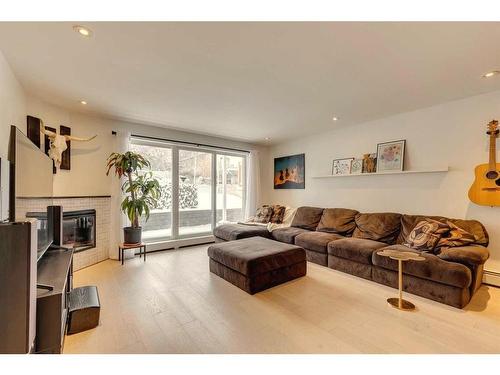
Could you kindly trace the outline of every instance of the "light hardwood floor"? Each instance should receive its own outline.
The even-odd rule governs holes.
[[[385,298],[396,295],[396,290],[324,267],[308,263],[308,276],[251,296],[208,271],[207,245],[177,250],[149,254],[145,264],[138,258],[127,260],[122,267],[118,261],[109,260],[75,273],[75,285],[98,285],[102,305],[100,326],[93,330],[66,337],[64,352],[69,353],[500,353],[500,288],[483,286],[466,309],[460,310],[412,295],[406,295],[419,309],[415,312],[400,312],[387,305]]]

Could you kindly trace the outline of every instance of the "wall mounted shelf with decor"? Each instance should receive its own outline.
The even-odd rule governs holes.
[[[355,174],[333,175],[329,175],[313,176],[314,179],[318,179],[346,177],[372,176],[389,175],[411,174],[426,173],[445,173],[449,171],[449,167],[445,167],[445,168],[429,170],[415,170],[399,171],[383,172],[367,173]]]

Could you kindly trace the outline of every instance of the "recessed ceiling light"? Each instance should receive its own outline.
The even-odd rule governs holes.
[[[81,99],[80,104],[85,105],[87,105],[87,101],[83,100],[82,101]]]
[[[265,140],[268,141],[270,140],[270,137],[265,137]]]
[[[73,26],[73,30],[83,36],[87,37],[91,37],[92,33],[93,32],[89,29],[83,26],[78,25],[74,25],[76,26]]]
[[[335,117],[335,116],[331,119],[334,121],[338,121],[338,117]]]
[[[487,73],[486,73],[481,77],[485,78],[489,78],[499,74],[500,72],[500,71],[494,70],[496,71],[491,71]]]

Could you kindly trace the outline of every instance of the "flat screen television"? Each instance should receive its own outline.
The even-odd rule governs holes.
[[[5,221],[9,219],[9,172],[10,166],[9,162],[7,158],[0,158],[0,221]]]
[[[34,218],[38,220],[36,222],[37,226],[37,261],[40,259],[52,244],[54,240],[54,227],[51,222],[53,217],[50,213],[48,208],[45,213],[33,212],[28,212],[26,215],[27,218]]]
[[[24,134],[16,126],[11,126],[9,149],[10,175],[9,192],[9,220],[13,221],[26,219],[20,216],[16,212],[16,202],[21,199],[38,198],[53,198],[53,164],[51,159],[44,153]],[[54,236],[52,226],[47,219],[47,215],[45,215],[46,219],[37,221],[37,240],[38,260],[52,243]]]

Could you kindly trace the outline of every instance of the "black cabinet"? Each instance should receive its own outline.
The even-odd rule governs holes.
[[[37,250],[37,240],[36,223],[28,221],[23,222],[0,223],[0,354],[32,353],[35,339],[36,302]]]
[[[48,251],[41,259],[38,263],[38,283],[52,286],[53,290],[38,289],[37,294],[36,337],[36,353],[46,353],[55,354],[62,353],[66,328],[69,303],[69,295],[72,289],[73,266],[72,262],[73,256],[73,249],[54,249]]]

